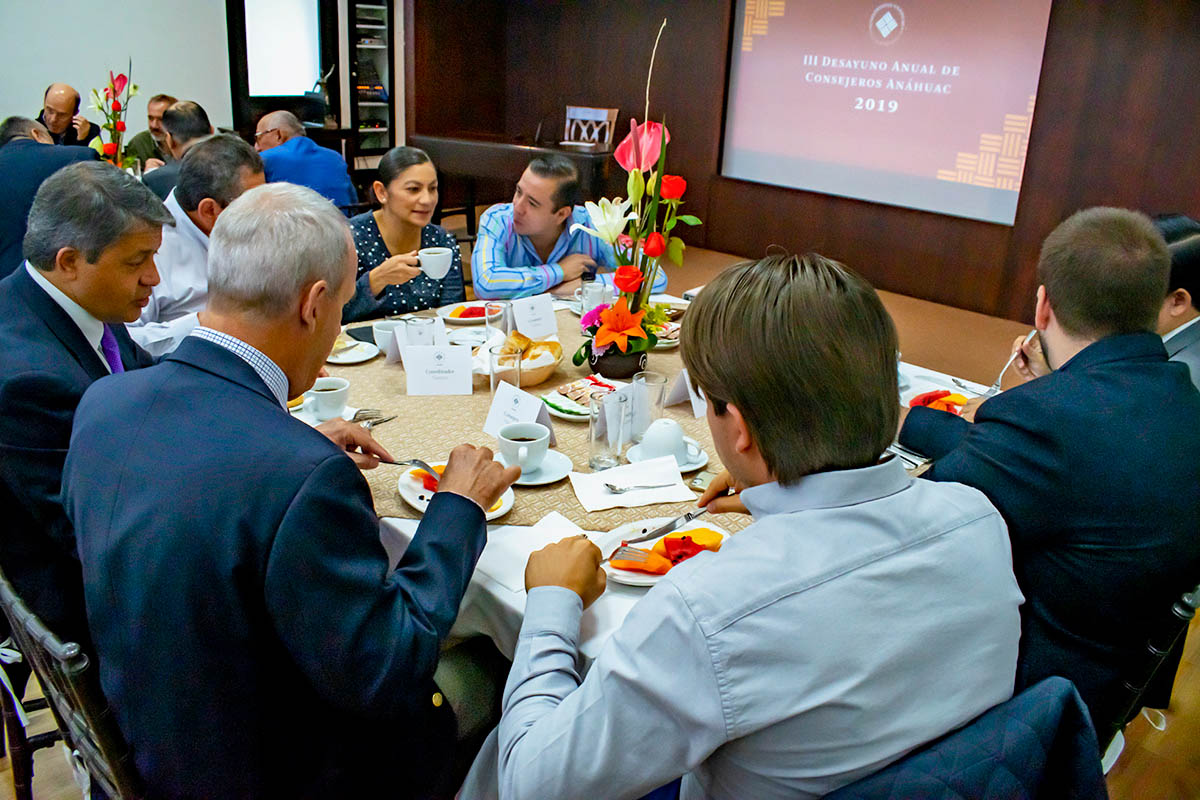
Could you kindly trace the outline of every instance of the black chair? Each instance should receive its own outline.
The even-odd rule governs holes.
[[[14,797],[18,800],[32,800],[33,756],[37,750],[49,747],[62,740],[61,732],[57,729],[29,736],[17,712],[18,701],[25,712],[44,710],[50,708],[45,698],[21,700],[30,672],[29,667],[23,662],[7,665],[5,669],[15,694],[10,693],[7,689],[0,690],[0,715],[3,721],[3,727],[0,731],[0,736],[7,739],[7,748],[12,772]]]
[[[119,730],[111,709],[101,689],[97,671],[78,643],[62,643],[26,606],[16,594],[6,577],[0,571],[0,604],[11,625],[13,637],[39,680],[64,739],[79,755],[91,776],[93,786],[112,799],[135,800],[142,797],[141,782],[135,768],[131,751]]]

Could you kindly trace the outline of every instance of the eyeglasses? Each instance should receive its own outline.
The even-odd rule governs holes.
[[[261,137],[267,134],[277,131],[279,129],[269,129],[264,131],[255,133],[255,142]]]

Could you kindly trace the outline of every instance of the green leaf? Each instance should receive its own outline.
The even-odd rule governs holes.
[[[635,206],[639,204],[645,192],[645,179],[640,170],[635,168],[628,174],[627,185],[628,198]]]
[[[676,237],[674,237],[669,240],[666,253],[669,260],[677,266],[682,266],[685,245],[683,241]]]
[[[678,221],[690,226],[702,225],[702,221],[697,217],[693,215],[686,215],[680,215],[676,218]]]
[[[662,232],[665,235],[669,233],[673,230],[677,223],[677,217],[670,217],[665,223]]]
[[[587,357],[587,352],[588,354],[590,341],[585,341],[579,348],[572,357],[572,361],[574,365],[579,366],[583,364]]]

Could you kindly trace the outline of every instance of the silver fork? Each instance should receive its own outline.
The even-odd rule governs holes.
[[[427,463],[419,459],[408,459],[410,460],[392,461],[387,461],[381,460],[380,463],[392,465],[405,466],[414,466],[425,471],[429,474],[434,476],[438,476],[437,471]]]
[[[369,419],[362,424],[365,430],[369,431],[378,426],[395,419],[396,415],[386,417]]]
[[[956,378],[952,379],[956,386],[985,398],[990,398],[1000,393],[1002,380],[1004,376],[1015,360],[1021,353],[1021,349],[1017,349],[1010,357],[1000,372],[995,382],[986,391],[981,394],[975,389]],[[1022,345],[1027,344],[1034,338],[1037,333],[1036,329],[1029,332]]]
[[[352,417],[350,421],[356,423],[369,421],[383,416],[383,412],[379,409],[367,408],[360,408]]]
[[[611,483],[604,484],[608,491],[614,494],[622,494],[631,491],[649,489],[668,488],[675,485],[674,483],[654,485],[635,485],[623,487],[619,487]]]
[[[623,545],[614,550],[611,555],[602,560],[601,564],[607,563],[613,559],[644,563],[648,560],[648,553],[644,550]]]

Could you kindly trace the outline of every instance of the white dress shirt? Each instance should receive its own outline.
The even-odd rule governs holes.
[[[154,357],[159,357],[174,350],[197,324],[197,312],[205,307],[208,292],[207,267],[209,237],[200,230],[178,203],[172,191],[163,203],[175,219],[175,227],[163,226],[161,245],[154,259],[160,276],[160,283],[154,287],[150,300],[139,319],[127,326],[130,336]]]
[[[726,541],[719,554],[704,553],[672,569],[634,608],[581,681],[577,663],[581,600],[567,588],[545,587],[530,591],[498,731],[499,795],[504,798],[635,798],[682,775],[682,798],[814,798],[872,772],[1012,696],[1023,599],[1014,577],[1006,525],[982,493],[967,486],[912,480],[895,459],[872,467],[810,475],[789,488],[771,483],[741,493],[756,522]]]
[[[47,279],[41,272],[26,261],[24,266],[30,276],[68,315],[76,324],[88,343],[97,353],[104,368],[111,373],[111,368],[101,346],[104,330],[104,323],[97,319]]]
[[[1162,336],[1164,344],[1168,342],[1173,338],[1193,326],[1200,322],[1200,317],[1196,317],[1170,331]]]

